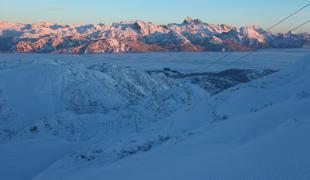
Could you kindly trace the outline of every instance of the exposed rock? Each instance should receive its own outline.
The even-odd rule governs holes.
[[[135,52],[166,51],[221,51],[225,50],[234,51],[246,51],[259,48],[305,48],[309,47],[310,41],[310,33],[295,34],[293,33],[279,34],[275,35],[270,32],[265,32],[263,29],[256,26],[251,26],[238,28],[225,25],[218,25],[205,23],[198,19],[188,17],[180,24],[175,23],[166,25],[155,25],[150,22],[138,21],[130,21],[115,23],[109,26],[102,24],[92,24],[80,25],[82,24],[66,25],[55,24],[44,22],[29,24],[13,23],[2,21],[0,23],[0,51],[33,52],[46,53],[50,52],[67,53],[112,53]]]

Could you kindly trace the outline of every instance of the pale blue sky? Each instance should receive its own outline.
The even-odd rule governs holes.
[[[190,16],[194,18],[198,18],[206,22],[220,24],[227,24],[239,26],[256,24],[266,28],[309,2],[309,0],[216,0],[0,0],[0,19],[10,21],[28,23],[46,21],[71,24],[74,23],[108,23],[124,20],[140,20],[151,21],[157,24],[164,24],[172,22],[181,22],[186,16]],[[310,6],[302,12],[280,26],[274,31],[286,31],[310,18]],[[300,30],[310,32],[310,24]]]

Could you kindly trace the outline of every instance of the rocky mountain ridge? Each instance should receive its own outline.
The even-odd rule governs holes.
[[[239,28],[226,25],[218,25],[205,23],[198,19],[193,19],[188,17],[181,23],[174,23],[166,25],[156,25],[150,22],[138,21],[127,21],[116,23],[110,25],[100,24],[83,24],[65,25],[43,22],[31,24],[13,23],[4,21],[0,21],[0,51],[9,52],[18,52],[27,53],[31,52],[40,53],[72,53],[76,54],[95,53],[113,53],[136,52],[175,51],[188,51],[192,52],[201,51],[246,51],[261,48],[310,48],[310,33],[303,33],[297,34],[292,32],[275,34],[270,32],[266,32],[261,28],[254,26],[243,27]]]

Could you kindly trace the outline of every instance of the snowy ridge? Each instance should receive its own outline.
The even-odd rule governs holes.
[[[237,28],[226,25],[218,25],[205,23],[198,19],[187,18],[181,23],[176,23],[165,25],[155,25],[150,22],[138,21],[129,21],[114,23],[110,25],[100,24],[82,24],[66,25],[56,24],[45,22],[30,24],[12,23],[4,21],[0,21],[0,51],[23,52],[58,53],[77,53],[81,54],[88,53],[111,53],[134,52],[174,51],[243,51],[258,48],[305,48],[309,47],[310,41],[310,37],[309,33],[305,33],[297,34],[293,33],[279,34],[273,34],[270,32],[265,33],[263,29],[255,26]]]

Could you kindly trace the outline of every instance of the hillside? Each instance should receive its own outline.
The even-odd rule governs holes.
[[[308,140],[310,124],[310,84],[308,80],[310,75],[310,56],[308,55],[292,64],[287,64],[280,69],[260,68],[254,69],[248,68],[240,62],[239,68],[228,68],[218,71],[194,72],[182,71],[183,64],[169,68],[144,70],[100,60],[92,60],[84,61],[80,56],[59,56],[55,57],[33,56],[31,61],[19,58],[10,59],[5,54],[6,60],[1,59],[0,80],[0,158],[4,163],[0,163],[0,174],[7,180],[31,179],[40,180],[61,179],[66,180],[103,179],[189,179],[272,179],[277,180],[310,179],[309,158],[310,144]]]

